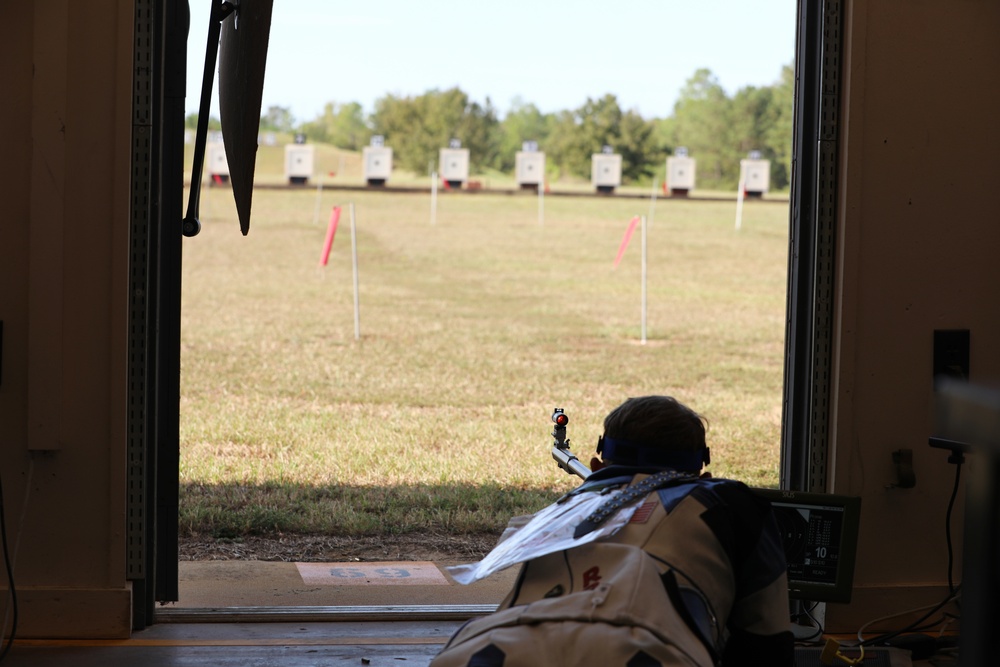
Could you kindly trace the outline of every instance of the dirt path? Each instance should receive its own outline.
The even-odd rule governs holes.
[[[481,559],[496,544],[497,536],[491,534],[454,536],[428,535],[412,535],[368,537],[335,537],[311,535],[287,535],[272,537],[248,537],[233,539],[179,537],[179,557],[180,561],[243,560],[306,562],[392,561],[424,560],[437,561],[472,561]]]

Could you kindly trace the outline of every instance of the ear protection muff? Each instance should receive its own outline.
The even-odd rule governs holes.
[[[702,467],[710,464],[710,449],[706,447],[697,450],[685,451],[675,451],[654,447],[650,447],[643,444],[621,439],[612,438],[602,435],[598,440],[596,451],[603,459],[612,461],[616,464],[638,466],[647,466],[666,467],[682,471],[700,471]]]

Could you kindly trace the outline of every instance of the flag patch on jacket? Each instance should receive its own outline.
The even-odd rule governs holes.
[[[635,511],[630,520],[630,523],[646,523],[659,503],[657,499],[647,500],[647,501]]]

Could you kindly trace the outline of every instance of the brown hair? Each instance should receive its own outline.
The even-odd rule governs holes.
[[[672,397],[653,395],[628,399],[608,414],[604,421],[604,436],[612,438],[625,440],[641,445],[675,451],[696,451],[706,447],[706,421],[698,414]]]

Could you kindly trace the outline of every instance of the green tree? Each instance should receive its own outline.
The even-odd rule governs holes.
[[[458,125],[455,135],[470,152],[470,168],[480,171],[486,167],[493,166],[496,162],[499,154],[501,141],[501,132],[496,110],[488,96],[482,106],[476,102],[467,102],[465,110]]]
[[[667,156],[674,154],[677,147],[674,143],[674,132],[675,120],[671,115],[665,118],[656,118],[650,121],[652,128],[651,141],[654,147],[654,164],[653,173],[658,175],[661,183],[665,177],[665,161]]]
[[[762,159],[770,160],[772,169],[776,165],[775,152],[769,142],[771,130],[777,119],[777,110],[773,102],[775,92],[769,87],[758,88],[750,86],[740,89],[731,100],[731,142],[726,152],[730,155],[732,163],[737,164],[753,150],[759,151]],[[778,187],[772,181],[771,187]]]
[[[763,158],[771,161],[771,189],[780,189],[788,186],[790,177],[794,87],[794,67],[789,65],[782,68],[780,80],[771,86],[742,88],[730,99],[708,69],[700,69],[688,80],[675,105],[673,117],[656,124],[656,136],[662,146],[671,151],[678,146],[686,146],[698,163],[698,187],[735,188],[738,182],[740,161],[752,150],[758,150]]]
[[[356,102],[351,102],[340,104],[329,102],[324,105],[324,112],[312,121],[303,123],[300,129],[311,141],[326,143],[348,150],[359,150],[369,143],[372,132],[365,119],[362,106]]]
[[[773,88],[773,103],[776,113],[776,118],[766,134],[766,143],[773,151],[771,170],[772,186],[777,189],[787,188],[790,184],[794,119],[794,66],[790,64],[783,67],[779,81]]]
[[[550,132],[552,123],[552,116],[544,114],[533,104],[523,102],[522,98],[515,98],[510,109],[500,124],[500,143],[498,153],[494,165],[497,169],[507,172],[512,171],[515,167],[515,154],[521,150],[525,141],[536,141],[543,150]]]
[[[386,145],[393,148],[395,160],[405,168],[422,174],[429,164],[437,162],[440,149],[448,146],[451,139],[456,138],[469,150],[470,168],[476,170],[494,164],[499,150],[500,135],[496,112],[488,98],[484,105],[470,101],[467,94],[456,87],[444,91],[432,90],[416,97],[398,97],[391,94],[377,100],[371,120],[375,133],[385,136]]]
[[[597,100],[588,98],[584,105],[572,112],[564,111],[556,116],[546,147],[547,152],[551,151],[555,162],[563,173],[589,178],[591,172],[592,156],[607,145],[622,156],[622,174],[624,180],[634,180],[650,173],[654,167],[656,146],[652,139],[654,126],[634,111],[622,112],[615,95],[608,94]]]
[[[547,139],[544,148],[547,159],[558,171],[559,175],[567,175],[584,176],[581,165],[586,149],[581,147],[578,117],[571,111],[565,110],[556,113],[553,117]]]
[[[750,150],[759,150],[763,158],[770,161],[771,189],[781,189],[787,187],[790,179],[792,130],[793,126],[792,110],[794,93],[794,70],[791,65],[782,68],[781,79],[774,85],[761,88],[749,87],[739,90],[733,98],[731,107],[733,144],[736,150],[733,160],[745,157]]]
[[[736,187],[739,170],[739,162],[736,149],[732,147],[730,101],[717,79],[708,69],[698,69],[692,77],[688,79],[674,106],[673,122],[670,127],[671,135],[667,139],[672,146],[686,146],[691,156],[697,160],[698,180],[699,187]]]
[[[374,133],[385,136],[386,145],[392,147],[395,161],[405,168],[421,173],[426,169],[429,160],[436,160],[435,149],[441,147],[429,129],[421,127],[421,119],[425,111],[418,109],[422,103],[415,99],[395,96],[390,94],[376,100],[371,120]]]
[[[634,110],[629,110],[622,115],[620,123],[620,130],[616,143],[611,145],[622,155],[622,175],[624,180],[635,181],[654,173],[658,165],[660,152],[653,136],[654,129],[652,123],[643,119],[639,113]]]
[[[193,112],[185,116],[185,128],[190,129],[197,129],[199,113]],[[208,123],[208,130],[217,131],[221,130],[221,121],[217,118],[210,115]]]
[[[289,133],[293,132],[295,127],[295,120],[289,108],[278,106],[270,106],[260,120],[260,131],[282,132]]]

